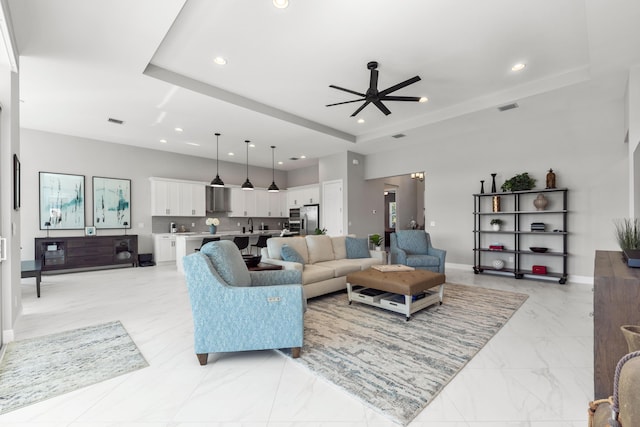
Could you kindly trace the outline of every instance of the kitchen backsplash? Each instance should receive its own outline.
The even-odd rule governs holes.
[[[170,233],[170,223],[175,222],[179,232],[184,225],[185,231],[200,232],[204,232],[209,231],[209,227],[204,223],[208,217],[217,218],[220,220],[219,231],[242,231],[243,226],[248,232],[250,225],[247,218],[239,217],[226,217],[219,215],[211,215],[207,217],[176,217],[152,216],[152,233]],[[260,230],[261,223],[270,230],[282,230],[287,221],[287,218],[265,218],[255,217],[253,220],[254,231]]]

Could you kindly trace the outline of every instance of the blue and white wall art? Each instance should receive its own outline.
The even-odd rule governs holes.
[[[93,184],[94,226],[99,229],[131,228],[131,180],[127,179],[122,179],[99,177],[93,177]]]
[[[43,172],[39,172],[40,197],[40,229],[84,229],[85,223],[85,208],[84,204],[85,196],[85,179],[84,175],[77,175]],[[48,222],[49,226],[44,224]]]

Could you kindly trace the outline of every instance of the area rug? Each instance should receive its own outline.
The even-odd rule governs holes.
[[[311,371],[337,385],[395,422],[406,425],[425,408],[444,387],[505,324],[529,296],[522,294],[456,284],[446,284],[444,302],[413,314],[408,323],[403,315],[355,302],[350,306],[345,292],[309,300],[305,321],[304,346],[300,358],[293,360],[308,367]]]
[[[148,366],[146,361],[120,322],[116,321],[108,323],[20,341],[15,341],[8,344],[0,366],[0,415],[5,413],[38,402]]]

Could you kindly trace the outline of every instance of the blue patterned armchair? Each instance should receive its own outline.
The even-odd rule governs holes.
[[[422,230],[399,230],[390,234],[390,255],[392,264],[404,264],[415,268],[428,270],[444,274],[446,251],[432,247],[429,234]]]
[[[183,264],[192,310],[194,325],[194,348],[200,365],[207,365],[208,353],[270,349],[291,348],[293,357],[299,357],[303,341],[303,315],[306,307],[301,284],[301,273],[296,270],[266,271],[249,271],[238,248],[232,241],[224,240],[206,244],[200,251],[184,257]]]

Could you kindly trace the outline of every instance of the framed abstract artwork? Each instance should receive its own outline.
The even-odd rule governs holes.
[[[94,226],[98,229],[108,229],[131,228],[131,180],[101,177],[93,176],[93,204]]]
[[[38,227],[42,230],[49,229],[84,229],[85,225],[85,175],[77,175],[43,172],[39,172],[39,207],[40,211],[39,218],[40,223]]]

